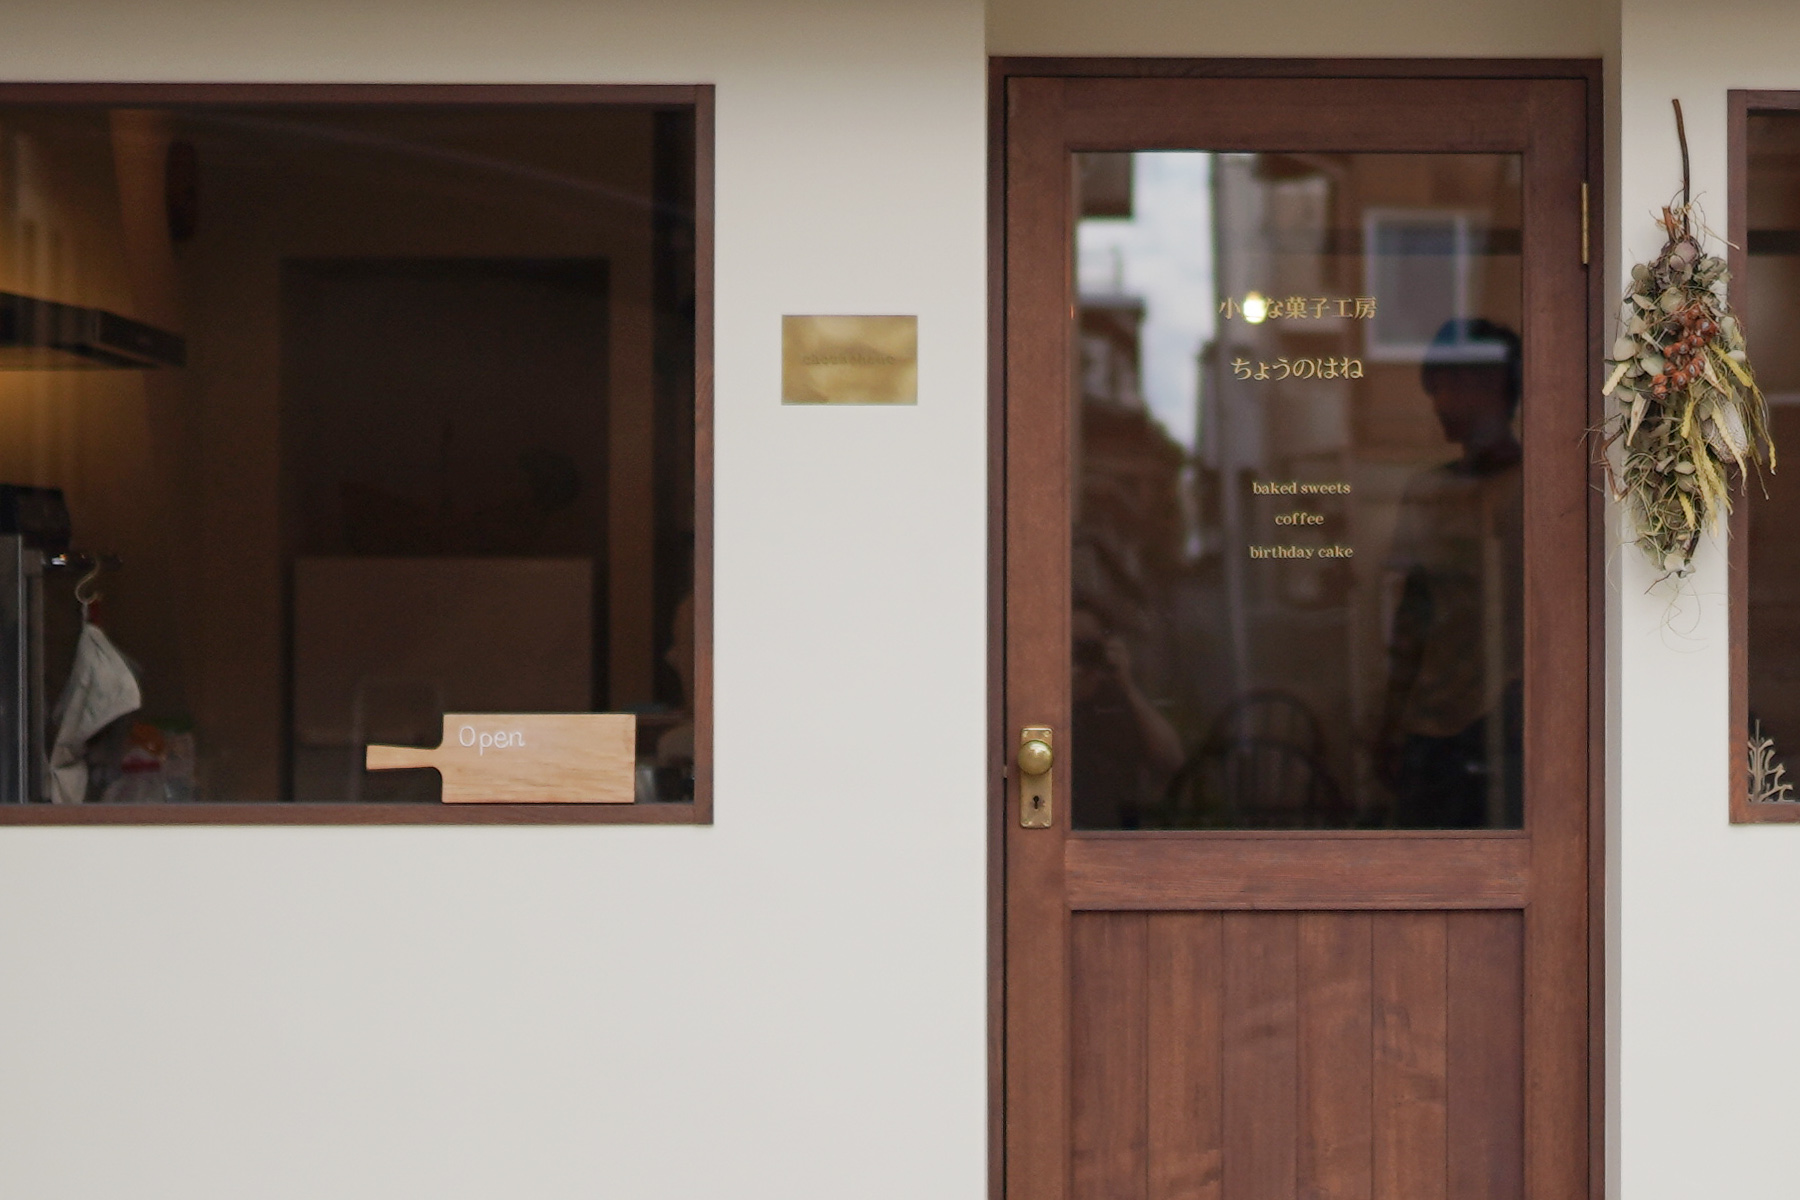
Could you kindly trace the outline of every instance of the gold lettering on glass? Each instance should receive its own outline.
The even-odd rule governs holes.
[[[1218,302],[1217,313],[1229,321],[1241,317],[1253,325],[1274,319],[1315,320],[1335,317],[1357,320],[1373,320],[1377,312],[1376,298],[1371,296],[1329,297],[1296,295],[1278,299],[1266,298],[1260,293],[1252,291],[1241,297],[1228,297]]]

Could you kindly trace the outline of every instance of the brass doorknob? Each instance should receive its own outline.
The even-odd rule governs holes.
[[[1025,741],[1020,745],[1017,762],[1022,772],[1028,775],[1040,775],[1050,770],[1053,764],[1053,754],[1050,745],[1041,739],[1031,739]]]

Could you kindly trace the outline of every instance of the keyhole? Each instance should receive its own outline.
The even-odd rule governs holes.
[[[1034,809],[1041,809],[1042,805],[1042,800],[1041,796],[1034,795],[1032,799],[1032,804]]]

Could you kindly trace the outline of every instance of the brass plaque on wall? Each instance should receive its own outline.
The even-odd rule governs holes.
[[[917,404],[917,316],[789,316],[783,316],[783,404]]]

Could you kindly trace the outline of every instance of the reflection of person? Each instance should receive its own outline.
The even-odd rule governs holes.
[[[1428,349],[1421,376],[1445,435],[1464,449],[1460,459],[1415,475],[1404,492],[1389,565],[1402,579],[1389,646],[1389,676],[1377,749],[1382,773],[1395,790],[1397,825],[1418,828],[1517,827],[1522,811],[1519,770],[1522,661],[1522,449],[1513,428],[1523,378],[1520,340],[1513,331],[1483,319],[1446,322]]]
[[[1139,827],[1146,808],[1159,801],[1163,787],[1185,758],[1179,735],[1139,688],[1132,675],[1128,647],[1091,609],[1077,607],[1073,613],[1071,670],[1073,755],[1072,816],[1076,829],[1127,829]]]

